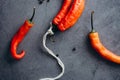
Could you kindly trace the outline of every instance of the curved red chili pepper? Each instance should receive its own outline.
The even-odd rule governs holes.
[[[24,38],[30,29],[33,25],[32,21],[35,13],[35,7],[33,13],[33,14],[30,20],[26,20],[23,25],[22,25],[18,31],[14,36],[12,39],[10,49],[13,59],[14,57],[17,61],[18,60],[24,57],[25,53],[25,51],[23,51],[19,54],[17,54],[17,48],[20,43]]]
[[[84,9],[85,5],[85,0],[74,0],[73,3],[73,4],[70,9],[68,13],[67,14],[58,25],[58,28],[62,31],[64,31],[74,25],[75,23],[81,15]]]
[[[72,2],[72,0],[64,0],[64,2],[61,8],[61,9],[55,17],[52,22],[56,25],[58,25],[65,16],[67,13],[69,9]]]

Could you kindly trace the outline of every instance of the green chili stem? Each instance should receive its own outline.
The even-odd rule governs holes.
[[[91,14],[91,32],[95,32],[93,24],[93,17],[94,11],[92,11]]]
[[[36,8],[34,6],[33,10],[33,14],[31,18],[29,20],[31,23],[33,19],[35,14],[35,10]]]

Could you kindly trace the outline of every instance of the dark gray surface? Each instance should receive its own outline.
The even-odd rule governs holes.
[[[51,0],[49,3],[45,2],[41,5],[39,5],[37,0],[0,0],[0,80],[38,80],[39,78],[50,77],[58,75],[60,71],[60,69],[57,64],[56,61],[47,54],[42,45],[42,37],[44,33],[45,33],[49,26],[49,22],[51,21],[58,11],[59,10],[62,3],[62,0]],[[64,32],[57,32],[55,35],[56,42],[54,42],[54,43],[49,40],[47,40],[47,45],[57,54],[59,54],[59,56],[65,64],[66,68],[64,76],[60,79],[58,80],[120,80],[120,65],[115,64],[107,61],[100,57],[91,47],[88,39],[87,36],[90,30],[90,14],[93,9],[95,11],[94,24],[96,30],[100,33],[100,37],[103,43],[107,48],[116,53],[120,55],[120,22],[120,0],[86,0],[86,6],[85,10],[83,14],[76,24],[70,29]],[[18,49],[18,53],[19,52],[23,49],[26,51],[26,55],[23,59],[19,61],[15,61],[15,60],[11,58],[11,55],[9,51],[9,47],[11,39],[16,32],[23,23],[25,19],[30,17],[32,14],[32,9],[35,5],[37,8],[36,14],[34,19],[35,25],[24,39],[20,45]],[[72,51],[72,50],[75,46],[76,50],[77,51]]]

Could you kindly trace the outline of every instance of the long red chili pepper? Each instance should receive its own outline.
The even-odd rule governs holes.
[[[53,23],[56,25],[58,25],[65,16],[67,13],[69,9],[72,2],[72,0],[64,0],[64,2],[62,6],[60,11],[58,13],[53,20]]]
[[[10,48],[13,59],[14,58],[17,60],[19,60],[24,57],[25,53],[25,51],[23,51],[19,54],[17,54],[17,48],[20,43],[24,38],[30,29],[33,25],[33,22],[32,21],[34,17],[35,13],[35,7],[33,13],[33,14],[31,18],[31,19],[25,21],[23,25],[22,25],[18,31],[14,36],[12,39]]]
[[[99,38],[99,36],[98,32],[95,31],[93,27],[93,13],[95,12],[92,12],[91,15],[91,22],[92,30],[89,34],[90,41],[93,48],[104,58],[115,63],[116,63],[120,64],[120,56],[115,54],[109,50],[105,47],[104,46],[101,42]]]
[[[73,3],[68,13],[67,14],[58,25],[58,28],[62,31],[64,31],[74,25],[75,23],[81,15],[84,9],[85,5],[85,0],[73,0]]]

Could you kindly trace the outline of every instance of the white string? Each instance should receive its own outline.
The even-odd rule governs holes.
[[[47,35],[54,35],[53,31],[52,30],[53,26],[52,28],[52,22],[50,27],[43,37],[43,45],[47,52],[55,58],[62,69],[62,71],[57,77],[51,78],[44,78],[39,80],[54,80],[58,79],[63,76],[65,69],[65,67],[63,63],[60,59],[60,58],[56,56],[53,52],[53,51],[50,50],[46,45],[46,41]]]

